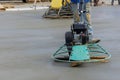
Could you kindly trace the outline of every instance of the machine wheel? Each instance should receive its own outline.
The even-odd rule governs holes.
[[[70,32],[66,32],[65,35],[65,40],[66,44],[70,44],[73,40],[73,36],[72,32],[68,31]]]
[[[66,45],[70,56],[72,48],[73,43],[72,45],[73,40],[73,36],[72,32],[69,31],[65,33],[65,39]]]

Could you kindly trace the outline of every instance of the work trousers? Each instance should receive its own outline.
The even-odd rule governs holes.
[[[80,22],[80,17],[78,7],[78,5],[74,3],[71,3],[72,9],[73,14],[74,22]],[[90,20],[90,2],[88,3],[86,3],[83,7],[86,12],[86,15],[84,16],[86,20],[86,22],[90,24],[91,23]]]

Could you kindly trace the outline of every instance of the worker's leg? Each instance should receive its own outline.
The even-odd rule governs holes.
[[[88,24],[91,24],[91,19],[90,10],[91,12],[90,7],[90,2],[86,3],[86,15]]]
[[[120,0],[118,0],[118,5],[120,5]]]
[[[94,0],[94,6],[97,6],[97,2],[98,1]]]
[[[92,6],[92,0],[90,0],[90,6]]]
[[[73,3],[71,3],[72,9],[73,14],[74,22],[79,22],[80,20],[79,11],[78,13],[78,8],[77,4]],[[86,16],[86,21],[89,23],[87,24],[91,24],[90,19],[90,2],[85,4]]]
[[[100,39],[93,39],[93,29],[91,25],[91,17],[90,12],[91,10],[90,3],[86,3],[86,20],[88,24],[88,28],[89,38],[89,43],[96,43],[100,41]]]
[[[112,6],[114,4],[114,0],[112,0],[111,3]]]
[[[93,39],[93,29],[91,23],[91,14],[90,16],[91,9],[90,2],[86,3],[85,6],[86,14],[85,19],[88,25],[88,29],[89,39],[89,43],[97,43],[101,40],[99,39]]]
[[[89,36],[89,40],[90,42],[93,38],[93,30],[91,25],[91,21],[90,8],[90,2],[89,2],[85,4],[86,15],[85,16],[85,21],[88,25],[88,30]]]
[[[74,22],[79,22],[80,20],[80,16],[79,16],[77,4],[73,3],[71,3],[72,10],[73,14]]]

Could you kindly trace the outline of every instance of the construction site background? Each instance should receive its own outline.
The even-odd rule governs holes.
[[[0,0],[0,2],[22,2],[24,0]],[[110,4],[112,0],[99,0],[99,4],[103,3],[106,4]],[[53,0],[36,0],[38,2],[51,2]],[[34,2],[35,0],[25,0],[28,2]],[[115,4],[117,1],[118,0],[115,0]],[[91,1],[93,2],[94,0]]]
[[[6,10],[6,8],[10,8],[21,7],[26,7],[31,5],[34,4],[35,0],[27,0],[30,2],[26,3],[22,3],[24,2],[21,0],[0,0],[0,11]],[[50,6],[51,0],[36,0],[37,7],[38,6]],[[111,5],[111,0],[99,0],[98,5],[98,6],[107,5]],[[118,2],[119,1],[115,0],[114,5],[118,5]],[[93,0],[92,1],[92,5],[94,5]]]

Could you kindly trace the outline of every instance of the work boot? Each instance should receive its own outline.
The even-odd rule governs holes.
[[[92,44],[100,42],[100,39],[93,39],[88,43]]]

